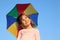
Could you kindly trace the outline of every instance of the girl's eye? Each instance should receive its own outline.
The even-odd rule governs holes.
[[[28,19],[27,16],[26,19]]]
[[[24,17],[27,19],[28,19],[28,17]]]
[[[26,16],[25,18],[27,18]]]

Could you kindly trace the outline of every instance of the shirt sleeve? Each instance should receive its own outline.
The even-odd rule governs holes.
[[[35,40],[40,40],[40,34],[38,29],[36,29],[35,38]]]
[[[19,31],[18,35],[17,40],[21,40],[21,31]]]

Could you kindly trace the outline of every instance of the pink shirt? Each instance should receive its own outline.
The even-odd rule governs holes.
[[[18,36],[17,40],[40,40],[40,37],[38,29],[34,28],[30,29],[24,29],[20,30]]]

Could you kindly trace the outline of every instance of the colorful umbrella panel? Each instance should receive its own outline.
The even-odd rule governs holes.
[[[30,3],[26,4],[16,4],[16,6],[6,15],[7,19],[7,30],[13,34],[13,35],[17,37],[18,31],[19,30],[22,28],[18,27],[16,20],[18,16],[22,13],[23,13],[29,16],[36,25],[35,25],[36,27],[38,25],[37,21],[38,17],[38,13],[33,7]]]

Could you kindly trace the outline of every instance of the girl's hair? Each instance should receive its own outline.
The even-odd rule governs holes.
[[[17,20],[16,20],[19,26],[20,25],[21,27],[22,21],[22,15],[26,15],[24,14],[20,14],[17,18]],[[35,25],[33,21],[31,19],[31,26],[34,27]],[[26,16],[30,19],[30,18],[27,14]]]

